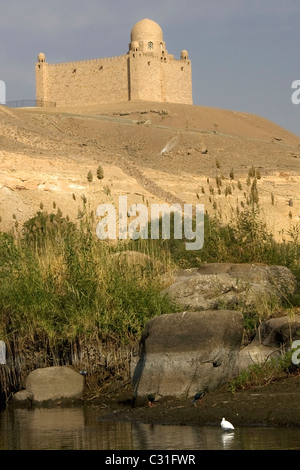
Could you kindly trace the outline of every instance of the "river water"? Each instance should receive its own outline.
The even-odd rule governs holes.
[[[33,410],[21,409],[15,410],[7,409],[0,413],[0,450],[154,450],[296,450],[300,450],[300,428],[256,427],[240,427],[229,433],[223,432],[219,426],[180,426],[158,425],[124,422],[110,422],[99,419],[105,412],[102,408],[91,406],[90,407],[45,409],[39,408]]]

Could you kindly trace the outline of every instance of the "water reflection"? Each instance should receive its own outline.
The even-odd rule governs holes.
[[[131,436],[131,426],[126,423],[97,422],[98,413],[94,409],[87,412],[82,408],[76,408],[72,409],[46,409],[24,410],[7,410],[0,415],[0,449],[21,450],[93,450],[97,449],[101,450],[114,449],[132,449]]]
[[[221,441],[222,441],[222,445],[224,450],[232,448],[234,443],[234,432],[222,432]]]
[[[283,428],[245,427],[237,428],[232,432],[223,432],[219,426],[166,426],[141,423],[117,422],[108,422],[99,420],[100,416],[104,414],[105,410],[95,407],[87,408],[57,408],[51,409],[17,410],[7,409],[0,413],[0,450],[97,450],[219,450],[300,449],[300,428]]]
[[[133,443],[135,449],[182,450],[207,450],[234,449],[238,441],[235,434],[230,432],[223,432],[220,428],[212,426],[161,426],[145,424],[133,424],[132,429]]]

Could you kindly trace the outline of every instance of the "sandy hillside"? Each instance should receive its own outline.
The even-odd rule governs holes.
[[[83,108],[23,109],[10,109],[0,106],[0,230],[6,230],[14,225],[16,220],[21,223],[33,215],[40,207],[40,203],[49,212],[53,211],[53,201],[65,214],[76,220],[83,195],[89,200],[91,211],[103,202],[118,203],[118,195],[128,195],[128,204],[157,202],[180,203],[204,203],[206,211],[228,220],[232,212],[246,204],[250,189],[247,180],[249,169],[254,166],[260,177],[257,181],[260,205],[269,226],[277,237],[300,222],[300,138],[269,121],[255,115],[205,107],[164,103],[127,103],[93,106]],[[104,179],[98,180],[95,172],[100,163],[104,170]],[[90,169],[93,174],[93,180],[90,184],[86,178]]]

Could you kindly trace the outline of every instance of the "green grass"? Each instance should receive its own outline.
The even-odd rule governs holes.
[[[262,363],[253,364],[243,371],[235,378],[230,381],[228,385],[231,392],[235,393],[236,391],[248,389],[255,387],[261,387],[295,372],[298,371],[298,367],[292,363],[291,357],[292,355],[292,351],[290,351],[285,354],[277,358],[272,358]]]
[[[292,229],[287,233],[287,242],[279,242],[275,241],[273,236],[268,230],[261,216],[259,207],[255,207],[251,206],[233,217],[230,223],[224,225],[215,217],[205,215],[205,222],[204,245],[202,249],[198,251],[191,251],[187,252],[185,249],[185,240],[166,240],[163,242],[165,246],[170,252],[173,261],[177,264],[183,267],[195,267],[203,263],[221,262],[242,263],[252,263],[250,262],[287,266],[297,277],[300,281],[300,235],[299,231],[300,227]]]
[[[51,344],[75,340],[79,335],[89,336],[97,332],[101,335],[117,335],[124,341],[140,336],[146,322],[155,315],[172,312],[174,308],[168,298],[160,294],[161,286],[154,255],[152,263],[146,264],[143,268],[122,264],[112,255],[120,248],[98,240],[95,234],[93,219],[85,218],[77,229],[74,224],[62,217],[61,213],[55,214],[40,212],[25,224],[21,233],[8,234],[0,233],[0,313],[0,334],[2,339],[8,339],[16,333],[23,336],[30,335],[37,331],[48,338]],[[164,270],[169,270],[168,260],[165,259]],[[160,264],[164,258],[160,255]],[[148,254],[151,247],[147,245]],[[144,247],[140,244],[140,251]]]
[[[162,284],[160,274],[161,266],[168,276],[174,267],[191,268],[205,263],[222,262],[240,263],[249,262],[284,265],[291,269],[300,282],[300,254],[299,233],[296,228],[289,234],[289,241],[282,243],[276,242],[261,219],[258,205],[252,205],[236,215],[229,224],[224,225],[215,217],[205,216],[205,237],[203,249],[196,251],[186,251],[185,240],[141,240],[113,243],[99,240],[96,236],[96,221],[93,215],[87,215],[87,204],[84,200],[77,226],[64,217],[58,207],[56,213],[49,214],[42,210],[24,224],[22,229],[18,228],[12,233],[0,233],[0,337],[4,340],[20,336],[24,338],[37,334],[45,338],[53,346],[75,341],[78,337],[113,336],[123,342],[138,341],[147,321],[155,315],[174,312],[178,309],[167,297],[161,295]],[[139,265],[122,264],[114,254],[123,250],[134,250],[149,256],[149,260]],[[258,308],[244,313],[246,335],[253,335],[258,324],[265,318]],[[285,300],[287,307],[300,306],[300,290]],[[267,315],[273,310],[271,305],[265,309]],[[171,235],[174,230],[171,222]]]

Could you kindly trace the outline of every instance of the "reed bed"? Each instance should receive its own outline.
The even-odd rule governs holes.
[[[257,200],[240,211],[234,211],[230,223],[224,224],[217,217],[205,215],[205,232],[203,249],[194,252],[185,250],[185,239],[131,240],[119,242],[101,241],[96,237],[96,221],[93,213],[88,212],[86,202],[76,224],[64,217],[59,209],[54,214],[41,210],[21,227],[17,226],[11,233],[0,232],[0,338],[7,343],[11,366],[8,372],[3,365],[0,371],[0,384],[6,395],[11,388],[18,389],[22,385],[25,371],[46,365],[69,364],[95,372],[95,366],[109,377],[129,377],[130,355],[137,345],[147,321],[157,315],[176,312],[179,308],[161,293],[165,280],[170,278],[174,269],[195,267],[208,262],[230,262],[234,263],[255,262],[288,266],[300,281],[300,226],[293,226],[282,243],[276,242],[263,223]],[[253,330],[262,320],[261,312],[245,312],[245,327]],[[299,289],[293,297],[286,298],[286,307],[300,306]],[[171,235],[174,228],[171,221]]]

